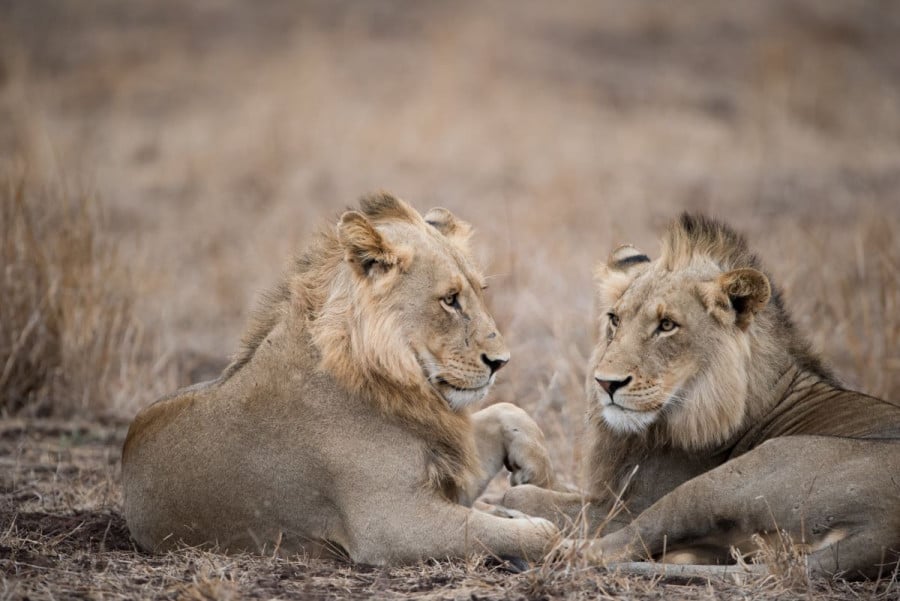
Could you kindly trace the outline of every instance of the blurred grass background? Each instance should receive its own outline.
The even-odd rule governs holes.
[[[589,0],[568,2],[222,1],[2,0],[0,4],[0,228],[3,262],[0,286],[0,391],[3,414],[128,417],[163,392],[215,373],[235,346],[256,294],[276,279],[287,257],[363,193],[383,187],[424,209],[441,204],[476,225],[478,253],[491,280],[491,303],[514,357],[490,398],[515,402],[534,413],[547,432],[557,465],[566,476],[575,478],[584,405],[583,370],[591,348],[592,266],[626,241],[655,254],[663,224],[684,209],[706,211],[744,230],[782,287],[798,323],[848,384],[876,395],[900,397],[900,4],[886,1],[626,2]]]

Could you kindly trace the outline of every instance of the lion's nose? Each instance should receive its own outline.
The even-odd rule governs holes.
[[[632,381],[632,377],[628,376],[626,379],[618,380],[604,379],[600,377],[595,377],[595,379],[598,383],[607,393],[611,399],[616,391],[628,385]]]
[[[490,370],[492,375],[502,368],[502,367],[508,363],[509,356],[492,358],[486,354],[482,354],[481,357],[482,361],[488,366]]]

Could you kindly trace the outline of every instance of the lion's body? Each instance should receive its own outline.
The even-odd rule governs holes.
[[[653,262],[632,249],[618,250],[598,272],[601,335],[588,376],[592,441],[588,455],[589,494],[557,493],[529,486],[509,490],[503,504],[530,514],[565,521],[585,511],[591,530],[602,537],[592,546],[609,558],[686,557],[708,561],[729,561],[729,547],[752,552],[754,534],[769,538],[781,530],[809,554],[813,571],[873,576],[898,557],[900,542],[900,404],[842,389],[794,329],[780,298],[741,238],[725,225],[685,215],[666,235],[661,259]]]
[[[451,236],[446,223],[428,224],[405,204],[386,196],[364,202],[364,214],[348,212],[335,232],[326,232],[264,304],[244,339],[244,349],[218,380],[182,390],[148,407],[133,421],[123,451],[125,514],[131,532],[142,548],[157,550],[184,544],[212,544],[223,550],[341,551],[357,561],[376,564],[399,563],[485,551],[499,555],[539,557],[553,536],[553,529],[540,520],[502,519],[468,507],[503,463],[520,465],[526,481],[549,483],[549,467],[540,432],[524,412],[508,404],[494,405],[470,416],[465,405],[482,397],[507,352],[473,284],[480,278]],[[449,276],[458,312],[440,303],[444,276]],[[414,311],[417,301],[421,312],[440,311],[426,323]],[[455,331],[465,329],[465,344],[452,342]],[[423,297],[408,299],[411,290]]]

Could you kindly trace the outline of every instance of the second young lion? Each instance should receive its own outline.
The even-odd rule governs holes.
[[[806,554],[813,573],[874,576],[897,562],[900,545],[900,404],[843,389],[796,331],[777,291],[742,237],[721,222],[685,214],[670,227],[662,243],[662,256],[654,261],[632,247],[620,247],[598,270],[599,340],[589,366],[587,382],[592,440],[587,458],[590,489],[586,495],[554,492],[533,486],[511,487],[502,505],[567,524],[582,514],[599,538],[589,551],[612,560],[689,558],[692,562],[727,562],[731,546],[748,553],[756,547],[754,539],[787,535]]]

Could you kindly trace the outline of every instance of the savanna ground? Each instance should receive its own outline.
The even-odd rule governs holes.
[[[477,250],[491,281],[490,302],[514,356],[490,399],[516,402],[544,426],[559,473],[577,484],[584,409],[583,372],[592,344],[591,267],[619,243],[631,242],[654,254],[662,226],[685,208],[726,218],[746,233],[785,292],[796,321],[850,387],[897,399],[900,383],[900,4],[874,1],[706,2],[317,2],[2,0],[0,4],[0,549],[0,599],[122,598],[602,598],[899,598],[900,588],[888,573],[880,583],[808,582],[795,562],[772,579],[684,584],[610,574],[572,558],[516,574],[476,559],[385,570],[298,558],[223,556],[195,549],[156,557],[135,550],[120,513],[119,451],[130,416],[164,392],[216,373],[226,362],[258,292],[275,280],[287,256],[367,190],[390,189],[422,209],[441,204],[478,226]]]

